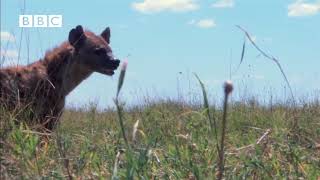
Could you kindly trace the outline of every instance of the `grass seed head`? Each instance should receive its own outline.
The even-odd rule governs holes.
[[[127,65],[128,65],[128,61],[126,60],[125,60],[122,65],[121,67],[121,71],[126,71]]]
[[[122,63],[121,70],[118,83],[117,94],[117,98],[119,94],[124,81],[126,69],[127,69],[128,61],[126,60]]]
[[[136,141],[136,134],[138,129],[139,121],[140,120],[137,120],[133,127],[132,140],[135,141]]]
[[[227,93],[227,95],[231,93],[233,90],[233,84],[231,80],[227,80],[224,84],[224,91],[226,95]]]

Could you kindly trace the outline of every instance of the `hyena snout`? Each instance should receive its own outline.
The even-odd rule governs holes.
[[[102,70],[105,72],[101,72],[108,75],[113,75],[115,70],[119,67],[120,61],[119,59],[113,59],[115,60],[111,60],[105,61],[104,68],[105,66],[105,70]]]
[[[110,60],[110,69],[115,70],[119,67],[120,61],[119,59],[113,59],[115,60]]]

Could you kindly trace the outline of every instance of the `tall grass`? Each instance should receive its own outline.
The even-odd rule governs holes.
[[[218,149],[219,157],[218,166],[217,179],[221,180],[223,177],[224,170],[225,166],[224,163],[225,156],[224,158],[225,153],[224,149],[225,143],[226,130],[227,122],[228,101],[230,95],[233,90],[233,86],[231,81],[226,81],[224,87],[224,101],[223,108],[222,127],[221,126],[222,131],[221,134],[220,149]]]
[[[119,124],[119,115],[116,109],[107,109],[103,111],[97,111],[94,105],[83,108],[66,110],[58,127],[49,138],[45,134],[38,133],[24,124],[18,125],[9,121],[21,121],[13,114],[4,110],[0,111],[1,123],[5,118],[8,123],[1,125],[1,145],[0,149],[1,157],[1,179],[23,178],[28,179],[40,178],[71,179],[83,178],[88,179],[123,179],[127,178],[152,179],[214,179],[219,169],[219,152],[216,147],[218,141],[214,138],[205,109],[187,105],[183,102],[175,102],[171,100],[164,100],[150,104],[143,104],[133,107],[122,107],[123,129]],[[320,175],[320,159],[319,148],[320,126],[319,122],[320,112],[319,101],[309,102],[296,108],[297,114],[301,131],[295,139],[290,128],[292,113],[292,104],[274,104],[270,106],[262,106],[257,103],[248,102],[229,102],[229,107],[223,150],[224,156],[224,171],[223,175],[224,179],[251,178],[267,178],[280,179],[285,178],[296,179],[300,178],[309,179],[317,179]],[[222,134],[223,109],[209,105],[210,113],[214,112],[217,122],[217,134]],[[130,151],[127,147],[122,135],[124,129]]]

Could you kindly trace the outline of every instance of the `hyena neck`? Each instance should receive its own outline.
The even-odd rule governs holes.
[[[45,56],[45,60],[49,79],[57,93],[64,98],[66,96],[84,80],[92,74],[91,70],[87,69],[76,62],[79,62],[77,56],[74,55],[74,49],[67,43],[63,43],[60,47],[56,48],[51,52],[50,52]]]
[[[63,89],[63,93],[65,96],[67,95],[78,86],[81,82],[87,78],[93,73],[92,71],[77,63],[79,61],[75,55],[74,57],[72,53],[68,61],[69,62],[63,73],[63,83],[62,85]]]

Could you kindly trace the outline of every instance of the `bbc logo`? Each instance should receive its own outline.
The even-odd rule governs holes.
[[[44,28],[49,27],[62,27],[62,15],[19,15],[19,27],[40,27]]]

